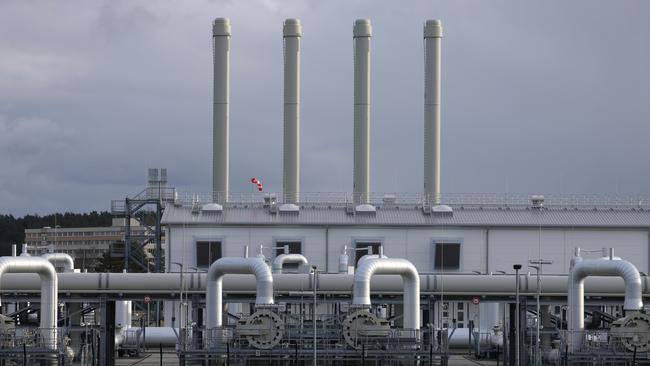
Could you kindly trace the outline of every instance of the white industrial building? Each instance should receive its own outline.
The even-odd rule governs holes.
[[[218,18],[213,25],[214,54],[213,193],[202,195],[194,194],[167,206],[162,221],[166,231],[166,269],[171,272],[182,270],[206,271],[212,262],[222,257],[241,257],[246,252],[253,256],[262,254],[269,263],[287,247],[289,252],[303,254],[319,273],[336,273],[354,270],[340,267],[342,255],[349,255],[351,267],[371,247],[374,254],[382,253],[390,258],[402,258],[412,262],[420,273],[512,274],[514,264],[522,264],[524,273],[536,271],[528,266],[531,261],[543,261],[542,273],[567,275],[575,248],[580,247],[585,252],[614,248],[617,256],[627,259],[643,272],[650,271],[650,201],[635,198],[584,196],[562,196],[478,194],[458,195],[441,193],[440,176],[441,39],[442,29],[440,21],[427,21],[424,26],[424,121],[423,192],[416,194],[374,194],[370,186],[370,126],[371,84],[370,75],[372,27],[369,20],[357,20],[353,27],[354,57],[354,152],[351,158],[354,163],[352,193],[326,194],[301,192],[300,184],[300,39],[303,31],[298,20],[290,19],[284,23],[284,120],[283,193],[236,194],[229,191],[229,150],[230,22]],[[437,306],[436,322],[447,327],[454,319],[458,328],[467,327],[467,321],[478,317],[478,306],[470,304],[471,296]],[[171,313],[179,305],[166,306],[166,324],[170,325]]]
[[[647,272],[650,267],[650,205],[626,205],[605,203],[547,204],[541,208],[525,202],[480,204],[480,198],[466,196],[467,203],[447,205],[450,211],[425,213],[418,203],[376,203],[372,212],[356,212],[339,203],[302,203],[298,211],[283,212],[282,205],[265,205],[261,194],[258,203],[230,203],[218,212],[177,205],[167,207],[162,220],[166,226],[168,262],[182,262],[189,267],[208,268],[201,248],[208,241],[219,254],[211,256],[213,261],[222,256],[242,256],[247,245],[253,254],[263,245],[265,256],[273,259],[278,251],[272,249],[289,243],[323,272],[337,272],[339,257],[345,248],[364,248],[369,245],[382,246],[385,256],[409,259],[422,272],[490,273],[499,271],[512,272],[512,265],[538,259],[552,260],[553,264],[546,265],[543,272],[551,274],[567,274],[569,267],[569,259],[577,246],[586,250],[600,250],[605,247],[614,247],[618,256],[627,258],[642,271]],[[436,252],[446,248],[450,252],[442,257]]]
[[[543,266],[544,274],[568,274],[571,257],[576,247],[600,253],[602,248],[614,247],[617,255],[630,261],[642,272],[648,273],[650,266],[650,205],[631,200],[602,200],[597,202],[595,197],[557,197],[554,203],[549,196],[544,203],[520,197],[456,196],[449,198],[459,203],[442,206],[445,210],[441,212],[425,212],[420,202],[400,202],[399,196],[372,204],[375,211],[355,211],[354,206],[339,202],[298,204],[299,210],[283,211],[283,204],[264,204],[264,194],[249,197],[248,203],[225,203],[222,211],[211,211],[210,206],[168,205],[163,218],[166,229],[168,261],[165,267],[173,271],[179,271],[171,262],[181,262],[186,267],[206,272],[210,262],[222,257],[241,257],[248,246],[251,255],[258,254],[260,245],[270,261],[283,252],[279,247],[290,244],[292,252],[304,255],[320,272],[339,273],[339,259],[345,249],[352,259],[354,250],[373,246],[376,255],[380,245],[385,255],[392,258],[405,258],[412,262],[420,273],[476,273],[485,274],[514,273],[513,264],[524,264],[524,272],[536,272],[526,267],[530,261],[541,259],[554,262]],[[356,258],[368,252],[357,251]],[[467,325],[460,321],[458,327]]]

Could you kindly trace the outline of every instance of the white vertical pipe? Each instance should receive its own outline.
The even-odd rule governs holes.
[[[222,286],[223,276],[227,274],[254,274],[256,278],[256,305],[268,305],[274,303],[273,296],[273,277],[270,269],[263,259],[258,257],[246,258],[222,257],[210,265],[207,275],[206,290],[206,330],[222,326],[223,305],[222,298]]]
[[[403,282],[404,293],[403,298],[404,312],[403,323],[405,329],[419,330],[420,326],[420,280],[418,272],[415,266],[409,261],[405,259],[373,258],[364,257],[365,259],[359,261],[354,277],[352,305],[360,305],[371,306],[370,291],[370,285],[372,276],[376,275],[385,275],[392,274],[401,275]]]
[[[372,27],[369,19],[359,19],[354,22],[353,33],[354,57],[354,162],[353,185],[353,199],[355,203],[367,203],[369,199],[370,185],[370,74],[370,62]]]
[[[283,201],[289,203],[295,203],[299,202],[300,180],[300,51],[300,43],[302,32],[301,24],[299,19],[286,19],[283,27],[284,49],[284,151],[283,174]]]
[[[57,349],[57,330],[58,308],[58,279],[55,268],[48,260],[38,257],[30,257],[22,256],[20,257],[0,257],[0,278],[6,273],[35,273],[40,276],[41,286],[41,295],[40,304],[41,308],[40,321],[41,334],[44,342],[44,346],[49,349]]]
[[[570,336],[569,339],[569,351],[573,352],[579,350],[582,344],[584,328],[584,282],[585,278],[592,275],[601,276],[618,276],[624,279],[625,287],[625,296],[623,309],[638,311],[643,309],[642,293],[643,293],[641,276],[636,267],[631,263],[616,257],[596,259],[584,259],[581,257],[577,256],[572,258],[568,282],[568,320]]]
[[[116,327],[122,330],[126,329],[131,328],[132,320],[132,301],[125,300],[115,301],[116,309],[115,314],[115,323]]]
[[[214,91],[213,98],[213,201],[220,203],[227,202],[229,187],[229,104],[230,70],[230,47],[231,27],[229,18],[216,18],[213,23],[213,85]]]
[[[441,182],[440,177],[441,155],[440,109],[441,103],[441,56],[442,26],[440,20],[427,20],[424,26],[424,70],[425,74],[424,81],[424,189],[425,200],[428,204],[440,202]]]

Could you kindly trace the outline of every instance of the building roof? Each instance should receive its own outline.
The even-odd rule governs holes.
[[[256,225],[264,226],[268,225],[345,226],[457,226],[484,227],[592,227],[615,228],[650,228],[650,208],[644,205],[551,205],[540,208],[529,205],[491,204],[451,204],[452,212],[439,212],[425,213],[421,205],[395,204],[375,204],[376,212],[356,212],[353,206],[301,203],[299,212],[281,212],[272,205],[249,203],[234,203],[230,202],[223,207],[223,211],[202,211],[198,205],[169,204],[165,209],[162,220],[163,225],[199,225],[203,226]]]

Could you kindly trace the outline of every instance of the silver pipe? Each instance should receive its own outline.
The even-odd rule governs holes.
[[[370,62],[372,27],[369,19],[359,19],[354,22],[353,31],[354,59],[354,162],[353,185],[353,201],[358,204],[368,202],[370,189]]]
[[[12,244],[12,257],[16,257],[17,255],[17,248],[16,244]]]
[[[56,267],[63,267],[65,272],[74,272],[74,260],[69,254],[65,253],[46,253],[41,255],[41,257],[47,260],[51,263]]]
[[[177,334],[180,330],[179,328],[165,327],[146,327],[144,332],[140,334],[140,340],[144,345],[149,346],[157,346],[161,344],[165,346],[173,346],[179,343]]]
[[[213,89],[213,179],[213,201],[219,203],[227,202],[229,189],[229,110],[230,72],[230,47],[231,27],[229,18],[216,18],[213,23]]]
[[[180,292],[179,273],[58,273],[59,292],[74,294],[119,294],[135,296],[148,295],[167,295]],[[420,273],[420,293],[430,295],[463,296],[474,296],[478,293],[488,296],[515,296],[515,276],[511,275],[443,274],[424,274]],[[21,274],[7,273],[0,278],[0,293],[9,294],[39,294],[41,285],[39,277],[34,274]],[[586,296],[601,297],[623,297],[625,292],[624,283],[618,277],[586,277],[584,286]],[[334,294],[348,294],[354,283],[354,275],[334,273],[319,273],[319,291]],[[279,294],[295,293],[297,289],[311,288],[309,274],[274,274],[274,290]],[[256,294],[257,284],[254,276],[249,274],[232,274],[223,278],[223,291],[232,294]],[[566,297],[567,291],[568,275],[542,275],[541,279],[542,297]],[[399,295],[404,291],[400,275],[386,275],[373,279],[371,293],[391,295]],[[190,273],[184,277],[183,289],[193,294],[205,293],[206,273]],[[536,296],[536,289],[534,285],[521,290],[522,296]],[[650,288],[646,288],[644,293],[650,297]]]
[[[403,296],[404,312],[404,328],[409,329],[420,329],[420,279],[416,268],[411,262],[405,259],[373,258],[369,258],[359,262],[357,269],[354,276],[353,295],[353,305],[371,306],[370,293],[370,281],[373,275],[378,274],[384,275],[389,274],[400,275],[402,279],[404,292]]]
[[[124,301],[116,301],[115,304],[115,322],[116,328],[122,329],[122,330],[126,329],[131,328],[132,322],[132,301],[122,300]]]
[[[274,274],[278,273],[282,273],[283,268],[284,264],[289,263],[296,263],[300,265],[304,268],[309,265],[307,258],[300,254],[279,254],[274,260],[272,265],[272,269]]]
[[[295,203],[299,202],[300,180],[300,62],[300,47],[302,28],[299,19],[286,19],[283,28],[284,52],[284,153],[283,176],[283,202],[290,203]]]
[[[115,301],[115,317],[114,321],[115,327],[115,346],[119,346],[124,341],[126,337],[126,333],[127,329],[131,328],[132,320],[132,301]]]
[[[260,257],[248,258],[224,257],[214,262],[210,267],[207,274],[206,293],[206,308],[207,312],[206,321],[206,329],[210,329],[222,326],[222,297],[223,287],[222,283],[224,275],[229,274],[251,274],[255,275],[256,286],[257,290],[256,295],[256,305],[268,305],[274,303],[273,294],[273,277],[269,268],[264,261]]]
[[[440,203],[441,183],[440,175],[441,157],[441,128],[440,124],[441,92],[441,57],[442,27],[440,20],[427,20],[424,26],[424,69],[425,74],[424,81],[424,191],[426,202],[436,204]]]
[[[570,334],[569,347],[572,352],[580,349],[584,327],[584,281],[587,276],[617,276],[623,278],[625,285],[625,291],[624,310],[633,310],[635,311],[643,309],[642,292],[642,283],[640,274],[636,267],[630,262],[612,256],[607,258],[595,259],[584,259],[578,256],[572,258],[568,282],[568,298],[569,310],[568,314],[570,329]]]
[[[0,280],[6,273],[33,273],[38,274],[40,278],[41,306],[40,323],[41,333],[47,348],[53,349],[57,349],[57,328],[58,306],[58,278],[54,266],[48,261],[42,258],[36,257],[0,257]]]

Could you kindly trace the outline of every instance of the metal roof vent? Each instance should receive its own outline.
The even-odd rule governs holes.
[[[191,209],[192,214],[197,214],[200,212],[201,208],[200,202],[198,196],[199,195],[193,195]]]
[[[358,213],[366,213],[370,214],[372,213],[376,213],[376,209],[373,205],[367,204],[360,204],[355,207],[355,212]]]
[[[173,202],[174,206],[178,207],[182,206],[182,202],[177,191],[174,188],[174,200]]]
[[[438,215],[450,216],[453,215],[453,210],[450,206],[440,204],[442,205],[436,205],[432,206],[431,210],[431,214]]]
[[[221,212],[223,211],[223,207],[221,204],[213,203],[209,203],[207,204],[206,204],[201,207],[201,211],[205,212],[216,213]]]
[[[290,203],[286,203],[278,206],[278,211],[281,213],[299,213],[300,208],[298,205]]]
[[[533,195],[530,197],[531,203],[533,208],[538,209],[542,209],[544,206],[544,196],[542,195]]]

